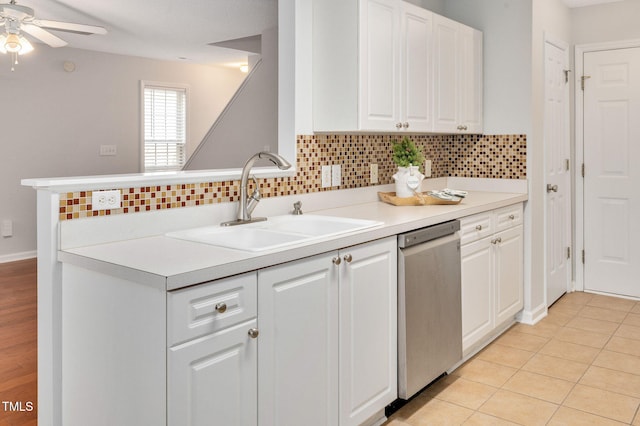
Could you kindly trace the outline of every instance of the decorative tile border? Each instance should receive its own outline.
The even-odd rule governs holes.
[[[300,135],[297,140],[297,173],[296,177],[259,179],[258,183],[263,197],[280,196],[369,186],[369,164],[378,164],[379,184],[390,184],[396,168],[391,159],[392,140],[399,139],[399,135]],[[526,135],[410,135],[411,139],[422,148],[426,158],[432,160],[432,177],[445,177],[450,176],[509,179],[526,179]],[[61,194],[60,199],[59,219],[63,220],[203,205],[208,204],[237,201],[239,193],[239,181],[225,181],[120,189],[122,194],[122,208],[109,210],[91,211],[91,191],[85,191]],[[339,187],[321,188],[321,165],[342,164],[342,183]],[[250,182],[250,192],[254,184]]]

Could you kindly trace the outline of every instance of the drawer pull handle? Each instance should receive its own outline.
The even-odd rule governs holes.
[[[227,307],[226,303],[222,302],[219,303],[215,305],[215,309],[218,313],[222,313],[226,312],[227,308]]]
[[[509,219],[514,220],[515,220],[515,216],[516,215],[512,214],[510,216],[509,214]]]
[[[484,228],[483,227],[482,225],[478,225],[474,228],[478,231],[480,231]]]
[[[344,260],[348,263],[350,263],[353,259],[351,254],[348,254],[344,256]]]
[[[248,335],[252,338],[254,339],[258,337],[259,333],[259,330],[256,328],[252,328],[248,330]]]

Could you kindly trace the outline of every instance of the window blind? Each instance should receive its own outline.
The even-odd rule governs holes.
[[[165,87],[144,86],[144,171],[178,170],[182,168],[186,160],[185,146],[186,142],[186,89]]]

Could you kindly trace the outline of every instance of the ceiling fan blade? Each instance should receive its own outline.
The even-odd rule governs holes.
[[[103,35],[108,33],[105,28],[98,26],[80,24],[48,20],[34,19],[32,23],[40,27],[47,29],[57,30],[76,33],[86,35],[94,34],[98,34]]]
[[[35,25],[23,23],[20,28],[25,32],[47,44],[52,47],[61,47],[67,45],[67,42],[54,35],[47,31]]]

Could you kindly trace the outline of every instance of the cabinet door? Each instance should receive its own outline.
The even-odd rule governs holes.
[[[397,395],[397,259],[396,238],[392,237],[341,251],[342,264],[340,270],[340,426],[359,425],[395,399]]]
[[[401,103],[401,118],[403,129],[409,131],[431,131],[433,126],[432,73],[432,35],[433,13],[410,3],[402,2],[401,21],[401,36],[402,45],[400,63],[402,92]]]
[[[331,255],[321,255],[268,268],[258,272],[258,304],[260,332],[258,410],[261,426],[299,425],[326,426],[338,424],[338,303],[338,266],[333,263]]]
[[[399,81],[400,35],[399,2],[391,0],[360,0],[360,33],[359,37],[360,61],[359,128],[363,130],[378,130],[385,131],[398,130],[396,126],[400,121]]]
[[[523,306],[523,227],[520,225],[509,230],[501,232],[495,235],[498,240],[496,247],[495,271],[496,289],[496,326],[507,320],[513,319],[513,316],[521,310]]]
[[[458,106],[459,92],[460,88],[458,82],[460,55],[456,54],[459,43],[459,23],[438,15],[434,15],[433,29],[434,57],[434,130],[445,132],[458,132],[457,127],[459,123]]]
[[[463,133],[482,133],[483,127],[483,87],[482,32],[460,24],[459,71],[459,118],[462,129],[458,129]]]
[[[210,335],[170,348],[168,356],[168,426],[202,426],[214,424],[225,425],[250,426],[257,424],[257,342],[247,334],[249,330],[256,327],[257,321],[253,319]]]
[[[466,356],[476,343],[489,333],[494,328],[493,315],[494,310],[493,271],[493,248],[491,242],[492,238],[486,238],[472,243],[461,246],[462,292],[462,318],[463,352]]]

